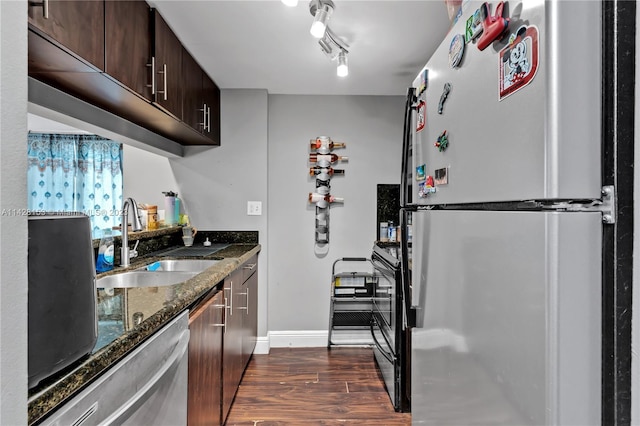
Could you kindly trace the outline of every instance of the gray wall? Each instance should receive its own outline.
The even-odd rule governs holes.
[[[267,131],[268,125],[267,94],[266,90],[222,90],[221,95],[221,146],[213,148],[201,147],[187,147],[183,158],[170,159],[169,162],[178,185],[178,191],[192,223],[196,228],[211,230],[257,230],[262,248],[259,258],[259,290],[258,301],[259,305],[258,332],[259,336],[267,336],[267,279],[269,248],[268,244],[267,213],[267,162],[268,150]],[[247,216],[247,201],[261,201],[263,205],[263,216]]]
[[[302,96],[270,95],[269,100],[269,153],[268,164],[269,186],[269,276],[269,331],[326,331],[328,326],[330,288],[332,264],[336,259],[344,257],[367,257],[377,236],[376,213],[376,183],[399,183],[404,97],[338,96]],[[334,177],[331,182],[331,194],[345,199],[344,205],[332,205],[330,213],[330,244],[323,249],[315,248],[314,238],[315,208],[307,202],[307,195],[315,186],[315,180],[308,176],[309,140],[320,135],[330,136],[333,140],[346,142],[348,148],[334,151],[349,157],[349,162],[334,166],[346,170],[345,176]]]
[[[159,159],[153,154],[127,149],[125,153],[125,192],[134,193],[139,201],[152,198],[159,189],[156,181],[175,179],[187,213],[196,228],[214,230],[259,230],[262,249],[260,256],[259,336],[297,334],[277,341],[275,345],[298,345],[315,332],[320,336],[315,342],[323,342],[328,323],[331,270],[333,261],[342,257],[368,257],[376,235],[376,183],[399,183],[401,141],[404,97],[267,95],[265,90],[222,90],[221,115],[221,147],[188,147],[183,158]],[[337,141],[347,141],[347,148],[335,152],[349,156],[349,162],[335,166],[346,170],[346,176],[332,178],[332,194],[346,199],[345,205],[334,205],[331,209],[331,244],[321,248],[314,244],[314,224],[315,208],[307,202],[307,193],[313,190],[316,181],[308,175],[309,139],[325,134]],[[248,216],[245,211],[248,200],[263,202],[263,216]],[[150,192],[144,196],[145,187],[135,192],[136,180],[149,182]],[[141,165],[132,170],[131,163]]]
[[[180,198],[183,195],[177,190],[179,189],[169,163],[169,159],[161,155],[148,152],[125,143],[123,146],[123,197],[132,197],[139,203],[157,205],[159,209],[164,209],[164,196],[162,192],[171,191],[178,192]]]
[[[0,43],[0,208],[3,213],[0,218],[0,424],[5,425],[27,424],[27,218],[22,212],[26,207],[26,149],[27,117],[27,2],[0,1],[0,27],[2,31]]]

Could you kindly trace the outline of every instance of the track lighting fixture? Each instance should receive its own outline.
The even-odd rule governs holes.
[[[348,71],[347,56],[345,51],[341,50],[338,56],[337,76],[341,77],[345,77],[348,76]]]
[[[298,0],[281,0],[283,4],[290,7],[294,7],[297,6],[298,2]]]
[[[311,14],[314,18],[310,31],[313,36],[319,39],[318,42],[323,52],[332,60],[338,60],[337,75],[343,77],[348,76],[348,70],[347,57],[349,45],[340,37],[335,34],[327,24],[335,8],[334,4],[332,0],[311,0],[309,4],[309,9]],[[282,0],[283,3],[287,4],[293,0]]]
[[[310,29],[310,33],[316,38],[320,39],[324,37],[328,22],[334,9],[334,3],[330,0],[312,0],[310,4],[310,13],[314,16],[314,20]]]

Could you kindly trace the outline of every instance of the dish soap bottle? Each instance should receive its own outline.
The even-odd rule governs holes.
[[[103,229],[103,233],[100,241],[97,261],[96,264],[96,272],[100,273],[108,271],[113,269],[114,265],[114,242],[111,229]]]

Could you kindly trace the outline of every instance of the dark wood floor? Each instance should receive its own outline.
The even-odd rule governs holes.
[[[330,350],[323,348],[273,348],[269,355],[253,355],[243,378],[226,422],[226,426],[243,425],[268,426],[293,425],[381,425],[390,426],[411,424],[411,415],[407,413],[395,413],[375,365],[372,349],[335,347]]]

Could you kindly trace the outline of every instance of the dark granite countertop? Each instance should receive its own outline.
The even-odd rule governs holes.
[[[98,289],[98,307],[99,331],[96,349],[72,368],[40,383],[36,388],[30,390],[28,405],[28,425],[36,424],[57,406],[64,403],[127,354],[134,348],[166,324],[181,312],[194,306],[232,272],[260,251],[260,244],[232,244],[208,256],[172,256],[162,257],[160,252],[133,260],[128,268],[117,268],[110,272],[97,275],[100,277],[138,268],[161,259],[191,258],[204,259],[219,259],[218,263],[183,283],[159,287],[118,288],[108,291]],[[141,321],[134,318],[134,314],[143,316]]]

